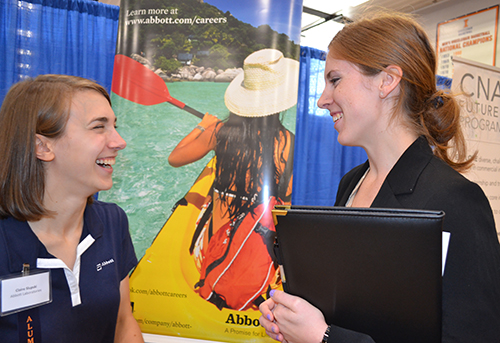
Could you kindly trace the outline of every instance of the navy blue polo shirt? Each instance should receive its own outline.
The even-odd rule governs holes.
[[[64,268],[51,268],[52,303],[40,306],[32,312],[34,323],[40,325],[34,327],[37,342],[48,343],[66,342],[79,343],[113,342],[120,299],[119,284],[137,264],[137,260],[130,236],[126,214],[121,208],[114,204],[96,201],[91,205],[87,206],[84,215],[84,225],[79,247],[86,245],[86,249],[80,257],[79,287],[71,293]],[[33,232],[27,223],[18,221],[12,218],[0,220],[0,277],[20,272],[24,263],[29,263],[31,268],[41,263],[56,264],[61,261],[51,255]],[[26,335],[26,328],[23,324],[25,313],[21,313],[0,317],[0,336],[2,342],[18,342],[20,332]],[[18,319],[21,324],[18,328]]]

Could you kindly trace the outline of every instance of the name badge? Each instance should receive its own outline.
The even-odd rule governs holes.
[[[10,275],[6,277],[0,278],[0,316],[5,316],[14,313],[37,307],[51,302],[52,298],[51,279],[50,270],[28,270],[19,273]]]

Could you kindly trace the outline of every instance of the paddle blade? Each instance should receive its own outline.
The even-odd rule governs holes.
[[[111,90],[116,94],[130,101],[144,105],[154,105],[166,102],[171,102],[176,101],[169,94],[168,88],[162,78],[149,69],[133,59],[124,55],[117,54],[115,57],[113,77]]]
[[[130,101],[147,106],[159,104],[164,102],[168,102],[200,118],[203,118],[203,113],[197,111],[186,105],[182,102],[170,96],[168,89],[163,79],[151,70],[135,60],[124,55],[115,55],[114,69],[111,90],[116,94]]]

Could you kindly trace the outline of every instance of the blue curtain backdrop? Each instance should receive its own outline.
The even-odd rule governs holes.
[[[0,0],[0,103],[11,85],[25,78],[48,73],[74,75],[88,78],[96,81],[110,91],[117,34],[119,7],[93,1],[79,0],[30,0],[26,1],[10,0]]]
[[[334,128],[333,121],[328,111],[317,108],[317,102],[324,88],[324,73],[326,53],[317,49],[306,47],[301,47],[299,85],[299,96],[297,106],[297,118],[294,163],[294,177],[292,197],[292,204],[299,205],[333,206],[335,199],[339,181],[344,174],[355,166],[367,161],[366,153],[361,148],[341,146],[337,141],[337,132]]]
[[[452,80],[453,79],[442,76],[436,75],[436,81],[437,87],[438,89],[449,90],[451,89],[452,81]]]

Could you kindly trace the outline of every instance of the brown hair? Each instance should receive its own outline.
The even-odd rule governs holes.
[[[395,104],[394,113],[405,113],[404,121],[419,135],[425,136],[429,144],[434,149],[434,154],[458,171],[464,171],[470,167],[474,157],[468,159],[465,141],[460,124],[460,108],[458,103],[452,95],[436,88],[436,60],[435,53],[423,28],[409,15],[391,12],[372,14],[345,26],[333,39],[329,45],[329,52],[333,57],[353,63],[367,76],[373,76],[386,69],[390,65],[399,66],[403,72],[402,79],[400,85],[401,92]]]
[[[70,113],[72,97],[76,92],[87,90],[96,91],[104,96],[111,105],[110,96],[103,87],[94,82],[87,79],[74,76],[60,75],[40,75],[35,78],[22,81],[12,86],[4,99],[0,112],[0,178],[0,218],[11,216],[20,221],[35,221],[52,213],[43,207],[43,201],[45,186],[45,175],[43,163],[36,157],[36,133],[51,138],[60,137],[64,132]],[[93,197],[89,196],[88,203],[92,202]]]

